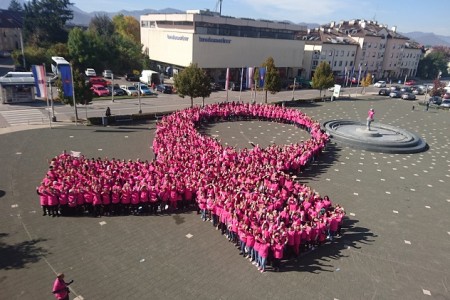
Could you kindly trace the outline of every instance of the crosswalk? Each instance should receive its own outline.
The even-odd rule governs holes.
[[[49,122],[47,110],[43,109],[26,109],[24,110],[18,110],[0,111],[0,116],[5,120],[1,123],[7,122],[6,126],[25,125],[41,125]]]

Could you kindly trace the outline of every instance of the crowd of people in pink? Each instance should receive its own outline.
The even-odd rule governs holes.
[[[90,214],[94,216],[133,214],[154,214],[197,207],[203,221],[211,221],[217,229],[240,249],[240,254],[252,261],[262,273],[266,270],[267,258],[271,260],[273,269],[278,271],[281,259],[299,256],[300,252],[313,249],[339,233],[345,212],[341,206],[332,204],[329,198],[296,181],[294,177],[322,152],[329,138],[321,129],[319,124],[300,111],[271,105],[247,104],[228,102],[182,110],[166,116],[158,123],[153,146],[155,157],[153,161],[105,159],[89,159],[82,156],[74,156],[64,152],[51,160],[48,172],[37,190],[44,215]],[[303,142],[287,145],[272,145],[263,149],[257,145],[251,149],[238,150],[230,146],[224,146],[215,138],[200,134],[197,129],[203,123],[249,119],[256,119],[287,123],[301,127],[310,133],[311,138]]]

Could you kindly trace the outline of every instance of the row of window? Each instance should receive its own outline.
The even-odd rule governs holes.
[[[238,26],[226,24],[216,24],[200,22],[195,23],[195,33],[200,34],[215,35],[228,36],[258,38],[282,39],[289,40],[294,40],[295,36],[294,31],[282,29],[264,28],[245,26]]]
[[[364,42],[362,47],[365,48],[372,48],[373,45],[373,48],[378,48],[378,43],[373,43],[373,44],[368,42]],[[379,45],[379,49],[385,49],[386,45],[387,44],[380,43]]]
[[[322,51],[322,54],[324,54],[320,57],[324,58],[326,56],[324,55],[333,56],[333,53],[335,57],[340,56],[342,57],[346,55],[348,58],[349,56],[354,57],[355,55],[355,51],[336,50],[332,49],[334,50],[326,50]],[[316,55],[320,55],[321,53],[321,51],[319,50],[315,50],[314,53]]]

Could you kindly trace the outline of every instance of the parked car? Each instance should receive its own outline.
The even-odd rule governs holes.
[[[111,84],[111,82],[99,77],[92,77],[90,78],[89,79],[89,83],[92,85],[101,85],[105,87]]]
[[[415,100],[416,98],[415,94],[410,92],[406,92],[402,94],[401,97],[402,99],[407,100]]]
[[[128,96],[138,96],[138,92],[135,86],[133,85],[121,85],[120,88],[124,90]]]
[[[296,89],[300,89],[302,88],[302,84],[298,82],[295,82],[295,84],[293,83],[289,85],[288,84],[288,89],[291,90],[295,88]]]
[[[384,81],[379,81],[375,83],[374,86],[375,87],[381,87],[379,88],[383,87],[386,87],[386,82]]]
[[[389,92],[389,97],[394,98],[400,98],[402,94],[400,91],[395,91],[397,90],[392,91],[392,89],[390,93]]]
[[[412,89],[409,87],[401,87],[400,90],[400,92],[405,93],[412,93]]]
[[[106,87],[102,85],[94,84],[93,86],[92,84],[91,90],[93,91],[94,95],[100,97],[104,96],[108,96],[110,95],[109,91]]]
[[[138,75],[131,73],[126,73],[124,77],[126,81],[131,81],[135,82],[139,81],[139,75]]]
[[[442,97],[442,99],[450,99],[450,93],[445,93]]]
[[[149,87],[145,84],[135,84],[136,89],[138,90],[140,89],[141,96],[142,95],[152,95],[156,94],[152,92]]]
[[[93,77],[97,76],[96,71],[92,68],[87,68],[85,71],[85,75],[88,77]]]
[[[444,99],[440,105],[440,107],[450,108],[450,99]]]
[[[173,91],[172,86],[161,84],[156,86],[156,90],[159,92],[167,94],[172,94]]]
[[[128,94],[125,91],[118,86],[114,85],[116,86],[113,87],[110,85],[106,87],[110,93],[111,96],[112,92],[114,96],[122,96]]]
[[[389,96],[389,95],[391,91],[390,89],[385,88],[381,88],[378,93],[379,95],[388,96]]]
[[[218,91],[222,90],[222,86],[219,83],[211,82],[211,90],[214,91]]]
[[[431,104],[440,105],[442,102],[442,98],[438,96],[433,96],[429,98],[428,101]]]
[[[390,88],[391,91],[398,91],[402,88],[400,86],[396,85],[392,86]]]
[[[405,83],[405,85],[409,86],[416,85],[417,84],[415,80],[409,79],[411,80],[407,80]]]
[[[425,90],[422,88],[418,86],[412,88],[412,92],[416,95],[423,95],[425,94]]]
[[[113,75],[113,72],[110,70],[104,70],[102,74],[104,78],[109,78],[111,79]]]

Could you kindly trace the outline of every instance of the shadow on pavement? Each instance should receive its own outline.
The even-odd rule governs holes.
[[[342,229],[343,235],[341,238],[336,239],[332,242],[326,243],[315,250],[302,255],[296,260],[294,259],[282,262],[280,272],[290,272],[294,271],[303,272],[308,272],[316,274],[323,272],[336,272],[340,271],[340,268],[336,266],[335,260],[349,256],[344,252],[350,249],[360,249],[360,244],[371,244],[377,236],[371,232],[366,228],[356,226],[359,220],[346,218]]]
[[[6,192],[2,190],[0,190],[0,198],[4,196],[5,196]]]
[[[37,262],[47,254],[48,254],[48,251],[38,245],[39,243],[47,241],[45,239],[34,239],[30,241],[24,241],[17,244],[11,245],[6,244],[0,240],[0,269],[3,270],[20,269],[25,268],[28,264]],[[3,238],[9,235],[6,233],[0,233],[0,238]]]
[[[305,180],[318,180],[317,175],[325,173],[328,168],[332,167],[337,159],[340,148],[334,144],[329,143],[325,149],[315,162],[309,164],[306,169],[305,169],[296,176],[300,181]]]

